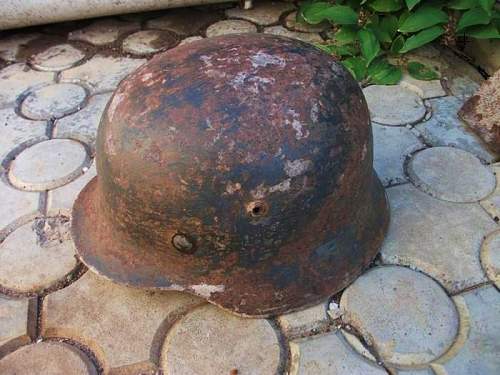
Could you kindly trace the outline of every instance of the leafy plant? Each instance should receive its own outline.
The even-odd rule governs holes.
[[[298,20],[311,24],[316,24],[327,21],[333,25],[334,31],[327,42],[317,46],[322,49],[340,58],[342,63],[353,75],[356,79],[365,83],[386,84],[397,84],[401,78],[403,69],[388,62],[387,57],[401,55],[427,44],[439,38],[448,46],[454,47],[457,37],[467,37],[481,39],[500,39],[500,13],[495,7],[496,0],[338,0],[333,2],[310,0],[302,3],[297,16]],[[411,77],[423,80],[430,80],[440,78],[436,72],[417,62],[409,62],[406,68]]]

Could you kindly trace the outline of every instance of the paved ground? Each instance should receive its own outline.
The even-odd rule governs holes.
[[[111,93],[121,79],[156,52],[201,38],[232,32],[264,32],[290,36],[313,42],[322,39],[324,26],[305,27],[295,22],[291,3],[277,3],[246,11],[218,8],[203,12],[195,9],[133,15],[44,27],[5,34],[0,40],[0,175],[0,374],[141,374],[161,372],[168,374],[312,374],[491,375],[500,373],[500,246],[500,192],[494,172],[500,172],[500,164],[455,116],[462,102],[476,90],[482,78],[470,65],[436,46],[413,53],[412,59],[432,64],[442,73],[442,81],[420,82],[407,77],[397,87],[371,86],[364,89],[372,116],[375,147],[375,167],[387,189],[392,215],[389,233],[376,263],[344,292],[311,309],[270,319],[240,319],[187,294],[155,293],[118,286],[87,271],[76,259],[69,229],[71,204],[82,187],[95,175],[94,144],[98,120]]]

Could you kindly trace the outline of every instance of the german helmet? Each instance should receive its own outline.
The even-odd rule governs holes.
[[[368,109],[360,87],[340,64],[313,46],[296,40],[263,34],[224,36],[197,41],[157,55],[121,82],[108,104],[100,122],[97,138],[97,175],[82,191],[74,204],[72,230],[79,257],[92,270],[116,282],[143,288],[186,291],[239,315],[265,317],[292,311],[318,303],[347,286],[372,262],[384,238],[389,217],[384,189],[372,167],[372,138]]]

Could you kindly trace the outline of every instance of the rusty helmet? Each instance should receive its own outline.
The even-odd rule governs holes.
[[[73,207],[73,233],[79,257],[92,270],[112,280],[132,286],[190,292],[239,315],[264,317],[296,310],[319,302],[347,286],[372,262],[384,238],[389,218],[384,190],[372,166],[372,138],[368,109],[360,87],[339,63],[313,46],[296,40],[263,34],[224,36],[197,41],[157,55],[121,82],[108,104],[100,123],[97,138],[97,176],[82,190]]]

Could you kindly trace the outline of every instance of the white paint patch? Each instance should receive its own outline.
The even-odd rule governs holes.
[[[210,298],[213,293],[220,293],[224,291],[225,289],[224,285],[213,285],[205,284],[201,283],[203,284],[194,285],[190,286],[190,289],[194,291],[197,294],[205,298]]]
[[[285,123],[287,125],[291,125],[293,129],[294,129],[296,134],[295,139],[299,140],[303,138],[307,138],[309,135],[309,131],[305,129],[304,128],[304,124],[300,121],[298,113],[293,110],[288,110],[287,113],[290,117],[291,115],[291,120],[286,118]]]
[[[226,192],[231,195],[240,190],[241,188],[241,184],[237,182],[235,183],[233,183],[229,182],[226,186]]]
[[[142,75],[141,80],[142,82],[146,82],[147,81],[153,77],[153,74],[150,72],[147,73]]]
[[[291,179],[289,178],[269,188],[269,192],[272,193],[279,191],[280,192],[285,192],[289,190],[290,189]]]
[[[113,121],[114,114],[116,110],[118,105],[121,103],[124,98],[124,95],[120,93],[117,93],[113,98],[113,99],[108,108],[107,113],[108,121],[111,122]]]
[[[250,193],[254,199],[262,199],[266,196],[268,189],[264,184],[261,184],[258,186],[250,192]]]
[[[319,106],[317,102],[315,100],[312,104],[310,112],[310,117],[313,122],[317,122],[319,118],[318,116],[319,114]]]
[[[285,67],[286,63],[284,59],[277,56],[271,55],[260,51],[255,54],[249,57],[253,67],[256,68],[261,67],[265,67],[268,65],[275,65],[281,67]]]
[[[312,161],[308,160],[300,159],[296,159],[298,160],[291,161],[287,160],[285,163],[284,169],[286,173],[289,177],[295,177],[300,175],[304,173],[311,168],[312,164]]]

